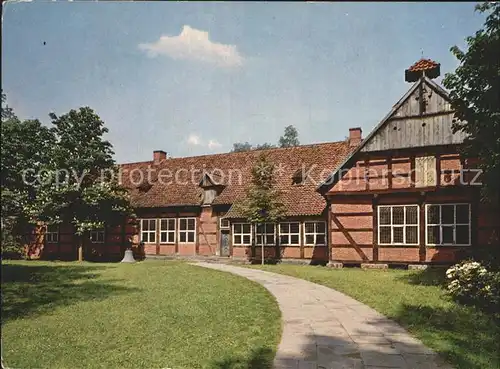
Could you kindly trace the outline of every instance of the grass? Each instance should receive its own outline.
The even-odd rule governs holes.
[[[2,262],[2,348],[4,361],[10,368],[86,368],[259,369],[270,368],[281,331],[280,311],[275,300],[262,286],[240,277],[179,262],[149,261],[135,264],[105,264],[49,262]]]
[[[461,306],[450,299],[443,290],[444,269],[432,269],[423,271],[343,269],[339,270],[316,266],[280,265],[251,266],[256,268],[300,278],[336,289],[372,307],[381,313],[398,322],[426,344],[440,354],[458,369],[483,369],[500,367],[499,349],[500,331],[498,320],[473,308]]]

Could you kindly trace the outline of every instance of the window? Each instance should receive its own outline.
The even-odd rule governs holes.
[[[279,223],[279,229],[280,245],[300,245],[300,222],[287,222],[285,223]]]
[[[378,243],[381,245],[419,245],[419,226],[418,205],[397,205],[395,206],[378,206]]]
[[[160,243],[175,243],[176,222],[176,218],[163,218],[165,219],[160,219]]]
[[[321,221],[316,221],[314,222],[304,222],[304,229],[305,245],[326,245],[326,223]]]
[[[227,219],[221,218],[220,221],[220,229],[229,229],[230,227],[230,223],[229,219]]]
[[[57,225],[51,224],[53,225],[47,225],[46,228],[45,239],[47,243],[56,243],[58,242],[59,230],[59,226]]]
[[[470,204],[426,204],[426,245],[471,245]]]
[[[275,225],[271,223],[265,223],[263,224],[258,224],[256,228],[256,244],[261,246],[263,242],[266,245],[275,245],[276,240],[275,237]]]
[[[250,223],[235,223],[237,224],[233,224],[233,245],[250,245],[252,241],[252,235],[251,228],[252,228]]]
[[[104,230],[102,227],[101,229],[91,230],[90,233],[90,239],[91,243],[104,243],[105,239],[105,235]]]
[[[196,219],[194,218],[179,218],[179,242],[182,243],[191,243],[195,242],[196,226]]]
[[[148,243],[155,243],[156,241],[156,219],[141,219],[141,242]]]
[[[436,157],[432,156],[428,156],[424,157],[415,157],[415,187],[421,187],[436,186],[437,179],[436,166]]]

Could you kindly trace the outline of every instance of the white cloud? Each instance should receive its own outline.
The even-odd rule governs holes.
[[[228,45],[212,42],[209,38],[208,32],[195,29],[185,24],[179,36],[169,36],[163,35],[156,42],[139,44],[139,49],[146,51],[149,57],[154,57],[161,55],[169,56],[174,59],[185,60],[192,60],[210,63],[223,67],[235,67],[243,65],[243,58],[238,51],[236,45]]]
[[[201,139],[196,135],[195,134],[191,134],[188,138],[187,140],[188,144],[195,146],[201,145]]]
[[[222,146],[218,141],[214,140],[209,140],[208,144],[208,148],[212,150],[213,149],[220,148]]]
[[[217,141],[218,140],[212,139],[206,141],[196,134],[191,134],[187,137],[186,141],[188,145],[208,148],[210,150],[218,149],[218,148],[222,147],[222,144]]]

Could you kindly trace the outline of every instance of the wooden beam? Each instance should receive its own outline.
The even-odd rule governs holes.
[[[378,242],[378,214],[377,207],[379,199],[377,195],[374,195],[372,202],[373,215],[372,218],[372,229],[373,257],[373,261],[378,261],[379,257]]]
[[[392,166],[393,157],[389,155],[387,161],[387,166],[388,170],[387,175],[388,185],[388,189],[392,189],[393,185],[393,181]]]
[[[426,234],[425,213],[426,209],[425,202],[425,193],[424,191],[419,199],[419,262],[425,262],[426,258],[426,247],[425,242]]]
[[[195,229],[195,255],[198,255],[199,253],[199,242],[201,219],[201,212],[200,215],[197,217],[195,217],[196,226]]]
[[[175,249],[174,251],[176,255],[179,253],[179,215],[179,210],[176,210],[175,214],[176,218],[175,237]]]
[[[365,185],[365,189],[368,190],[370,189],[370,177],[368,176],[369,172],[369,167],[370,165],[368,156],[366,156],[364,160],[364,171]]]
[[[155,231],[156,229],[156,235],[155,239],[156,243],[156,255],[159,255],[160,251],[160,230],[159,232],[160,228],[161,218],[155,218],[156,226]]]
[[[327,217],[327,233],[326,237],[327,251],[328,260],[333,261],[333,245],[331,241],[332,237],[331,238],[332,232],[332,206],[331,202],[327,199],[327,206],[328,210]],[[302,240],[301,244],[302,244],[306,241],[302,238],[300,239]],[[302,233],[304,233],[303,231],[302,229]]]
[[[301,222],[300,224],[299,222],[300,232],[300,258],[303,259],[304,259],[304,245],[305,241],[304,236],[305,238],[305,232],[304,230],[305,226],[303,222]],[[328,228],[328,225],[327,226]]]
[[[439,153],[435,155],[436,165],[436,186],[438,189],[441,185],[441,156]]]
[[[343,230],[337,229],[332,229],[332,232],[336,232],[341,233],[344,231],[351,232],[371,232],[375,229],[371,227],[369,228],[343,228]]]
[[[373,212],[369,211],[371,212],[343,212],[335,213],[335,216],[339,217],[342,216],[372,216],[373,214]]]
[[[415,157],[416,157],[413,153],[410,157],[410,186],[411,188],[415,188],[416,175],[415,170]]]

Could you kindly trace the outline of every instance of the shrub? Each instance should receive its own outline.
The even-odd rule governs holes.
[[[500,272],[489,271],[479,262],[470,260],[462,262],[451,267],[447,270],[446,275],[448,281],[447,288],[450,295],[458,301],[467,305],[473,305],[485,310],[494,312],[500,302]]]
[[[11,230],[7,222],[3,222],[2,226],[0,229],[0,251],[2,259],[20,259],[25,258],[25,251],[19,236],[15,236]]]

